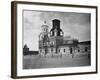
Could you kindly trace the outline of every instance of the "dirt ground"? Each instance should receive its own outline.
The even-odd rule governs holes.
[[[64,55],[64,54],[61,56],[46,56],[32,55],[27,55],[23,56],[23,69],[35,69],[46,68],[50,68],[65,67],[73,67],[86,66],[90,66],[91,65],[91,61],[87,53],[85,54],[86,53],[82,54],[75,54],[73,58],[72,57],[71,53],[70,55]]]

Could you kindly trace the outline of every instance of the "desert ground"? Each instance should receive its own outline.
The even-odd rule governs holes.
[[[72,54],[67,55],[63,54],[62,56],[58,55],[48,56],[32,55],[27,55],[23,56],[23,69],[34,69],[47,68],[51,68],[66,67],[73,67],[86,66],[90,66],[91,64],[91,60],[88,54],[89,53],[81,53],[79,54],[74,54],[73,58],[72,59]]]

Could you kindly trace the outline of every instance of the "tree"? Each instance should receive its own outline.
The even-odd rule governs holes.
[[[27,45],[28,44],[25,44],[23,50],[23,54],[26,55],[28,54],[29,49]]]

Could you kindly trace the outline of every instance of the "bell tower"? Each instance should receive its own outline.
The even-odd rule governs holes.
[[[52,21],[52,29],[50,31],[51,40],[49,40],[55,44],[53,44],[54,48],[53,46],[55,52],[53,53],[58,53],[58,50],[57,50],[60,44],[61,45],[63,41],[63,32],[61,28],[60,27],[60,20],[56,19],[55,19],[53,20]]]
[[[60,20],[56,19],[54,19],[53,21],[52,19],[52,24],[53,26],[50,32],[51,32],[51,36],[62,36],[62,32],[61,34],[62,30],[60,27]]]
[[[48,48],[49,38],[48,34],[49,36],[49,30],[48,32],[49,27],[46,23],[46,21],[43,22],[45,23],[41,26],[42,30],[42,31],[39,36],[39,44],[40,54],[42,52],[43,54],[47,54],[48,52]],[[42,50],[43,51],[41,51],[41,50]]]

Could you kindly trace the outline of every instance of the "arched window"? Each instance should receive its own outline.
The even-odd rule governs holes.
[[[63,49],[64,51],[65,53],[65,49]]]
[[[85,47],[85,52],[89,51],[88,50],[88,47]]]
[[[60,48],[59,51],[60,53]]]
[[[44,31],[45,33],[45,29],[44,27]]]

